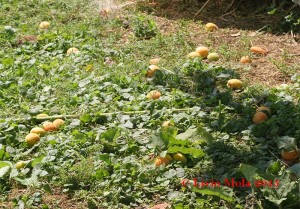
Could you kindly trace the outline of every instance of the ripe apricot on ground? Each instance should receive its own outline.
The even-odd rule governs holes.
[[[212,23],[207,23],[205,26],[205,28],[207,31],[211,31],[210,32],[218,29],[218,26],[216,24]]]
[[[26,141],[27,145],[32,146],[37,143],[37,141],[41,140],[40,139],[40,136],[34,133],[29,133],[25,138],[25,143]]]
[[[152,65],[157,65],[160,61],[162,59],[158,58],[153,58],[155,59],[152,59],[148,62]]]
[[[165,157],[160,157],[160,156],[156,158],[155,163],[155,164],[157,167],[164,164],[165,166],[169,164],[172,159],[172,158],[171,156],[167,154]]]
[[[251,58],[250,60],[249,56],[244,56],[242,57],[241,57],[240,61],[242,64],[246,64],[251,63]]]
[[[56,119],[53,121],[53,125],[57,127],[58,128],[64,124],[66,122],[64,120],[60,119]]]
[[[173,126],[172,122],[168,120],[168,121],[163,122],[162,127],[165,128],[172,126]]]
[[[73,53],[76,54],[80,52],[77,48],[73,47],[71,49],[70,47],[67,51],[68,56],[69,55]]]
[[[218,53],[210,53],[209,55],[208,53],[207,59],[211,61],[218,61],[219,60],[219,56]]]
[[[40,136],[44,136],[46,133],[44,129],[39,127],[35,127],[31,129],[30,133],[34,133],[39,135]]]
[[[42,29],[48,29],[50,27],[50,23],[48,21],[44,21],[40,23],[39,28]]]
[[[38,118],[44,118],[49,116],[49,115],[42,113],[43,114],[39,114],[35,117]]]
[[[148,78],[154,77],[153,76],[155,72],[155,71],[159,69],[159,67],[155,65],[150,65],[148,68],[147,73],[146,73]]]
[[[17,169],[20,169],[25,167],[26,163],[25,161],[20,161],[16,163],[15,166]]]
[[[200,54],[197,52],[191,52],[187,55],[189,59],[190,58],[200,57]]]
[[[230,79],[229,81],[228,79],[227,85],[228,87],[234,90],[242,88],[243,84],[241,83],[243,82],[238,79]]]
[[[49,132],[50,131],[55,131],[59,129],[51,122],[47,121],[43,123],[43,127],[45,131]]]
[[[187,158],[182,154],[181,153],[177,153],[173,155],[173,159],[176,161],[181,161],[179,162],[186,163],[187,162]]]
[[[257,108],[256,111],[257,112],[264,112],[265,111],[269,114],[271,114],[271,112],[270,108],[269,108],[265,106],[261,106]]]
[[[296,150],[289,151],[281,150],[281,155],[282,159],[289,161],[293,161],[298,159],[300,155],[299,150],[300,149],[294,149]]]
[[[161,94],[159,91],[155,90],[152,90],[154,91],[150,91],[147,95],[146,98],[155,100],[160,98]]]
[[[251,52],[255,54],[260,54],[262,55],[266,54],[266,50],[265,50],[262,48],[258,46],[252,46],[250,49]]]
[[[268,119],[268,117],[265,113],[261,112],[256,112],[254,115],[252,120],[254,124],[258,124]]]
[[[199,47],[197,47],[196,52],[199,53],[200,56],[204,58],[206,58],[207,57],[209,53],[209,49],[207,47],[201,46]]]

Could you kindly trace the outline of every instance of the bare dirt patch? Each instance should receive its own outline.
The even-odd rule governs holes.
[[[204,30],[204,24],[200,21],[191,21],[187,27],[189,31],[189,39],[197,46],[206,45],[212,50],[220,53],[222,58],[217,64],[235,69],[238,71],[242,79],[246,79],[251,84],[257,83],[269,86],[276,86],[285,83],[289,83],[292,75],[300,72],[300,54],[299,34],[292,34],[288,33],[284,34],[273,34],[257,30],[242,30],[246,27],[233,27],[233,24],[230,28],[220,27],[220,30],[210,33]],[[172,19],[160,16],[156,16],[155,19],[162,33],[168,35],[175,33],[180,29],[180,18],[185,14],[178,14],[177,19]],[[250,46],[260,46],[268,51],[267,52],[266,56],[256,56],[250,53]],[[242,65],[239,61],[241,57],[249,54],[252,60],[252,63],[248,65]],[[165,13],[174,12],[174,10],[166,9]],[[152,4],[156,7],[157,7],[157,4]],[[216,19],[217,25],[219,23]]]

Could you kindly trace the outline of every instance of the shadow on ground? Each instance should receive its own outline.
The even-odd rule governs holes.
[[[165,17],[171,19],[183,19],[207,22],[212,22],[217,23],[218,26],[224,28],[237,28],[245,30],[266,30],[273,33],[279,33],[291,30],[291,25],[286,22],[284,17],[288,15],[292,11],[296,14],[300,14],[300,7],[290,1],[266,0],[267,1],[255,0],[250,1],[240,0],[217,0],[213,1],[207,0],[190,0],[186,1],[176,0],[169,1],[163,0],[152,0],[150,1],[145,1],[139,4],[139,8],[144,11],[156,14],[154,15]],[[271,11],[275,12],[273,15],[267,13]],[[272,9],[277,9],[276,12]]]

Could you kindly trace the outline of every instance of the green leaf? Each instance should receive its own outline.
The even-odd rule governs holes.
[[[267,13],[270,15],[272,15],[276,13],[277,9],[275,8],[271,10]]]
[[[300,163],[297,163],[287,169],[287,171],[289,171],[295,174],[297,178],[300,178]]]
[[[112,128],[108,130],[101,134],[101,138],[109,142],[115,142],[116,140],[120,135],[120,129],[118,128]]]
[[[209,144],[211,144],[214,140],[214,138],[211,133],[210,133],[203,128],[204,127],[198,126],[197,131],[200,136]]]
[[[234,194],[232,188],[220,186],[215,187],[211,188],[207,187],[200,188],[193,186],[192,187],[192,191],[196,192],[197,193],[214,196],[220,197],[220,198],[229,202],[233,202],[236,200],[233,197]]]
[[[12,166],[12,163],[8,161],[0,161],[0,168],[8,166]]]
[[[0,178],[2,178],[9,173],[9,172],[11,168],[10,166],[4,166],[6,167],[1,167],[0,170]]]
[[[80,117],[80,121],[84,122],[85,123],[91,122],[93,119],[93,117],[89,114],[85,114]]]
[[[203,151],[203,150],[191,147],[176,146],[172,146],[168,148],[168,153],[177,153],[179,152],[183,154],[188,154],[194,157],[195,158],[199,158],[204,156],[206,154]]]
[[[196,128],[192,129],[189,129],[182,133],[177,135],[176,138],[176,139],[180,139],[183,140],[192,138],[198,135],[197,130]]]
[[[151,136],[149,140],[149,144],[151,148],[155,148],[157,147],[161,149],[164,149],[166,147],[164,142],[161,138],[160,135],[156,134],[155,134]]]
[[[42,155],[32,160],[30,164],[31,164],[32,167],[34,167],[38,164],[42,163],[43,157],[44,159],[45,155]]]
[[[262,179],[256,172],[257,168],[254,167],[250,165],[245,164],[241,163],[239,168],[242,173],[243,173],[247,180],[247,181],[251,183],[251,187],[254,188],[255,182],[258,179]]]
[[[53,194],[53,193],[49,185],[50,184],[44,184],[43,187],[44,191],[49,194]]]

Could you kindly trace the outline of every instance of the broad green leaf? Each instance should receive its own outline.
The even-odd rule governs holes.
[[[30,164],[31,164],[32,167],[34,167],[38,164],[42,163],[43,157],[44,159],[45,155],[42,155],[32,160]]]
[[[220,197],[220,198],[229,202],[234,202],[235,200],[233,196],[234,194],[232,188],[220,186],[212,187],[214,188],[206,187],[200,188],[193,186],[191,186],[192,190],[193,191],[197,193],[208,195],[210,195]]]
[[[160,149],[164,149],[166,147],[164,142],[161,138],[160,135],[156,134],[154,134],[154,136],[153,134],[149,140],[149,147],[154,148],[159,147]]]
[[[84,122],[85,123],[91,122],[93,119],[93,117],[89,114],[85,114],[80,117],[80,121]]]
[[[257,179],[261,179],[261,178],[256,172],[257,168],[254,167],[250,165],[245,164],[241,163],[239,168],[242,173],[243,173],[247,180],[247,181],[251,183],[251,187],[254,188],[255,184],[255,182]]]
[[[2,178],[9,173],[9,172],[11,168],[10,166],[3,166],[5,167],[1,167],[0,170],[0,178]]]
[[[183,154],[188,154],[194,157],[195,158],[203,157],[206,154],[203,151],[203,150],[191,147],[187,148],[188,147],[178,146],[172,146],[168,148],[168,153],[175,153],[179,152]]]
[[[12,163],[8,161],[0,161],[0,168],[8,166],[12,166]]]
[[[116,140],[120,135],[120,129],[118,128],[112,128],[108,130],[101,134],[101,138],[107,141],[108,142],[115,142]]]
[[[213,142],[214,140],[214,138],[211,133],[210,133],[203,128],[204,127],[198,126],[197,131],[198,133],[202,138],[203,139],[209,144]]]
[[[290,171],[295,174],[297,178],[300,178],[300,163],[297,163],[287,169],[287,171]]]
[[[184,139],[189,139],[195,136],[196,135],[198,135],[197,130],[196,128],[192,129],[189,129],[182,133],[177,135],[176,138],[177,139],[186,140]]]

